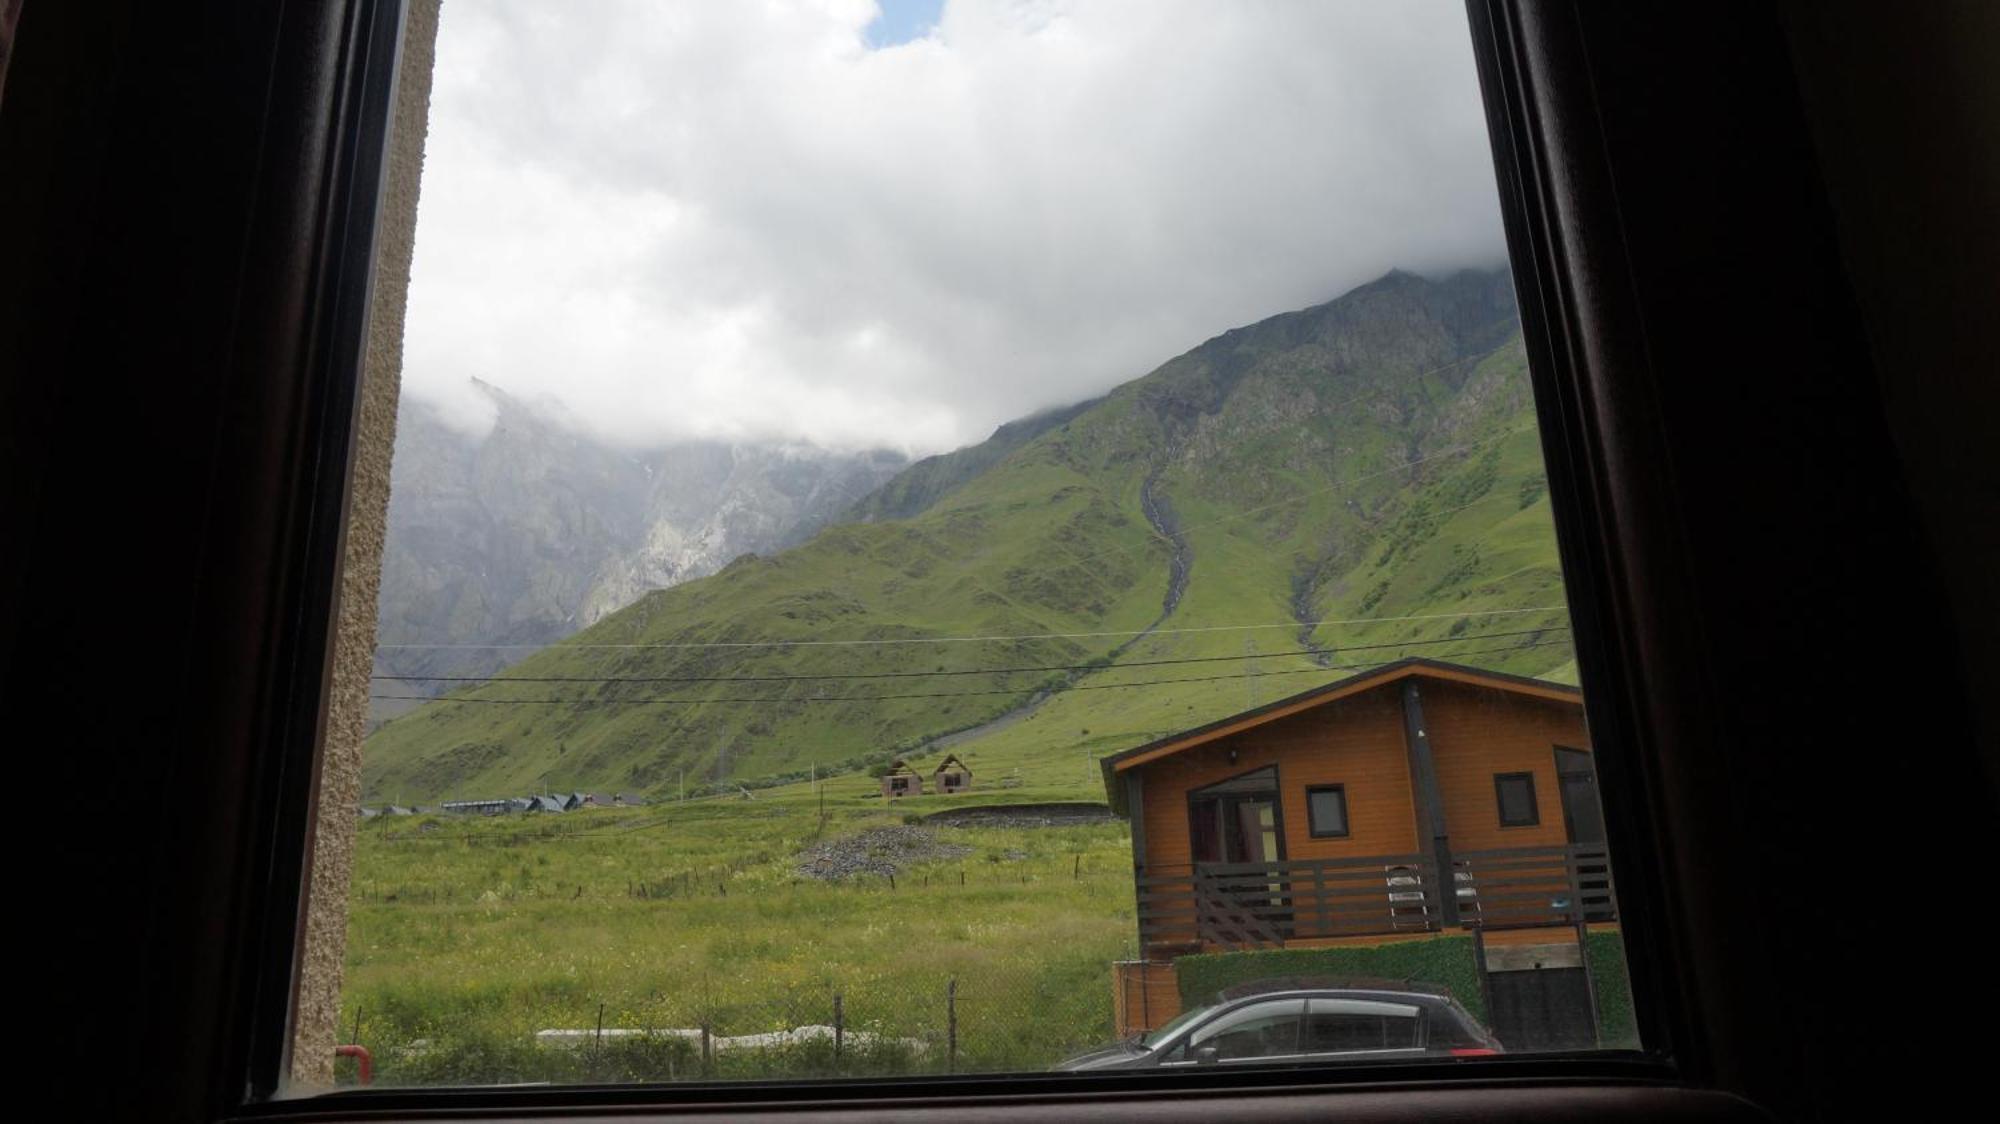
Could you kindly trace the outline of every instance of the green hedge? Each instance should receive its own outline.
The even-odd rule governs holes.
[[[1600,1046],[1606,1049],[1638,1049],[1640,1045],[1622,939],[1618,932],[1594,932],[1587,935],[1585,946],[1586,964],[1590,972],[1595,996]]]
[[[1207,1003],[1220,990],[1242,983],[1281,976],[1308,976],[1410,980],[1444,986],[1479,1020],[1489,1022],[1470,937],[1453,936],[1376,946],[1270,950],[1189,955],[1176,962],[1180,995],[1185,1006]],[[1585,943],[1586,966],[1591,974],[1601,1046],[1607,1049],[1638,1049],[1640,1045],[1622,939],[1618,932],[1590,932]]]
[[[1470,936],[1452,936],[1375,946],[1267,950],[1182,956],[1176,962],[1179,989],[1184,1006],[1206,1003],[1221,989],[1245,982],[1281,976],[1309,976],[1409,980],[1443,986],[1483,1024],[1487,1018]]]

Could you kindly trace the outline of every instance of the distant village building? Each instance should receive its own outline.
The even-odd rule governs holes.
[[[533,809],[535,799],[527,797],[518,797],[507,800],[508,810],[514,812],[525,812]]]
[[[380,815],[380,811],[363,806],[359,808],[359,815],[361,819],[365,820],[374,818]]]
[[[613,803],[619,806],[643,806],[646,802],[642,797],[632,794],[619,793],[614,795]]]
[[[933,773],[937,793],[947,795],[968,791],[972,783],[972,772],[954,755],[948,754]]]
[[[553,796],[536,796],[529,799],[526,811],[533,812],[550,812],[559,813],[566,810],[564,801],[560,798]]]
[[[564,810],[577,810],[595,802],[591,795],[580,792],[571,792],[563,801]]]
[[[513,810],[514,802],[504,798],[494,799],[446,801],[441,804],[441,809],[444,813],[463,815],[501,815]]]
[[[900,759],[891,763],[889,770],[882,778],[882,792],[885,797],[894,798],[913,795],[921,795],[923,791],[923,782],[921,774]]]

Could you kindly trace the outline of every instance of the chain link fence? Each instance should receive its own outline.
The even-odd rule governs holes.
[[[969,975],[893,963],[865,980],[805,982],[754,1000],[711,1001],[700,984],[664,993],[579,1004],[573,998],[550,1005],[545,1015],[457,1026],[435,1014],[413,1024],[404,1012],[356,1012],[342,1039],[367,1051],[377,1085],[467,1085],[530,1082],[575,1083],[756,1080],[1037,1071],[1110,1038],[1113,1000],[1108,964],[1087,980],[1052,982],[1047,971],[1028,967]],[[339,1080],[358,1081],[358,1063],[341,1061]]]

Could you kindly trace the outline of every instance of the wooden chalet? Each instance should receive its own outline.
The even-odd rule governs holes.
[[[972,772],[954,754],[948,754],[934,771],[933,776],[936,791],[943,795],[961,793],[969,790],[972,783]]]
[[[1475,933],[1484,971],[1490,946],[1569,948],[1533,956],[1534,966],[1577,963],[1584,925],[1614,922],[1616,913],[1580,690],[1574,687],[1423,659],[1400,661],[1117,754],[1101,762],[1111,805],[1131,821],[1141,960],[1157,969],[1181,954],[1261,948],[1380,943],[1454,931]],[[1162,1019],[1120,1019],[1125,1026]]]
[[[884,797],[893,798],[923,794],[923,776],[902,760],[895,760],[891,765],[888,772],[881,779],[881,789]]]

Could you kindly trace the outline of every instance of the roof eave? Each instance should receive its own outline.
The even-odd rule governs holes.
[[[1564,684],[1416,657],[1390,663],[1182,732],[1100,759],[1113,808],[1123,810],[1122,787],[1114,781],[1117,775],[1159,759],[1321,705],[1368,691],[1398,680],[1419,675],[1512,691],[1558,702],[1581,702],[1581,690]]]

